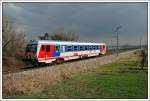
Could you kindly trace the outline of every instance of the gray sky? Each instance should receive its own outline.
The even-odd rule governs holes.
[[[114,32],[117,26],[120,25],[123,27],[119,30],[119,44],[129,44],[135,45],[140,43],[140,38],[142,38],[142,43],[145,43],[147,40],[147,3],[3,3],[3,17],[7,17],[18,27],[18,31],[25,31],[27,34],[27,38],[30,39],[34,39],[34,38],[42,33],[48,32],[48,33],[56,31],[58,28],[62,27],[67,31],[72,31],[76,32],[79,36],[79,40],[81,41],[92,42],[105,42],[110,45],[116,44],[116,38],[115,40],[116,33]]]

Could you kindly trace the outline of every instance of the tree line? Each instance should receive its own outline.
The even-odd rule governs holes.
[[[4,17],[2,23],[2,52],[3,68],[5,68],[7,70],[6,68],[9,68],[10,70],[11,66],[13,70],[15,66],[21,64],[25,65],[23,60],[26,46],[28,42],[27,37],[27,33],[23,31],[19,31],[17,30],[17,26],[12,22]],[[56,32],[48,33],[41,33],[41,35],[37,36],[37,39],[40,40],[55,40],[72,41],[76,41],[78,40],[78,36],[75,32],[71,31],[65,32],[64,29],[61,28],[61,31],[59,28]]]

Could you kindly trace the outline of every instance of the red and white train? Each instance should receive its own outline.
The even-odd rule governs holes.
[[[46,63],[53,63],[51,62],[62,63],[63,61],[67,61],[69,60],[83,58],[88,57],[95,56],[103,54],[107,53],[106,52],[106,44],[104,43],[93,43],[77,42],[61,41],[43,40],[35,41],[33,40],[29,42],[26,48],[26,52],[25,54],[26,58],[32,60],[33,63],[37,65],[37,64]]]

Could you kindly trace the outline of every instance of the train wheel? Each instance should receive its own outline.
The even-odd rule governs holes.
[[[101,52],[100,54],[99,52],[99,56],[102,56]]]
[[[58,59],[54,62],[57,64],[61,64],[65,61],[62,59]]]
[[[32,61],[34,62],[32,63],[34,67],[38,67],[39,65],[40,64],[36,61]]]

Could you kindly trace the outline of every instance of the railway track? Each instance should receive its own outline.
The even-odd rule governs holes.
[[[61,64],[57,64],[53,63],[51,64],[46,64],[41,66],[35,67],[32,65],[28,65],[24,67],[21,68],[17,67],[20,69],[15,69],[14,71],[8,72],[3,72],[3,75],[6,75],[12,73],[17,73],[26,71],[35,70],[43,68],[51,67],[54,68],[52,67],[63,65]],[[110,52],[110,53],[103,55],[99,56],[95,56],[82,59],[77,59],[64,62],[63,64],[67,64],[76,63],[80,61],[82,62],[83,61],[87,61],[96,60],[104,57],[105,58],[109,57],[110,56],[114,56],[117,54],[114,52]],[[119,54],[126,52],[127,51],[119,51]],[[129,50],[132,51],[134,50]]]
[[[62,65],[62,64],[59,64],[54,63],[50,64],[46,64],[41,66],[35,67],[32,65],[28,65],[24,67],[20,68],[18,67],[16,67],[20,69],[15,69],[15,71],[7,72],[3,72],[3,74],[15,73],[25,71],[33,70],[47,67],[57,66]],[[63,64],[75,63],[73,62],[83,61],[91,59],[95,59],[100,57],[104,57],[102,56],[92,56],[94,57],[90,57],[82,59],[76,59],[67,61],[66,60]],[[105,54],[104,56],[106,56]]]

